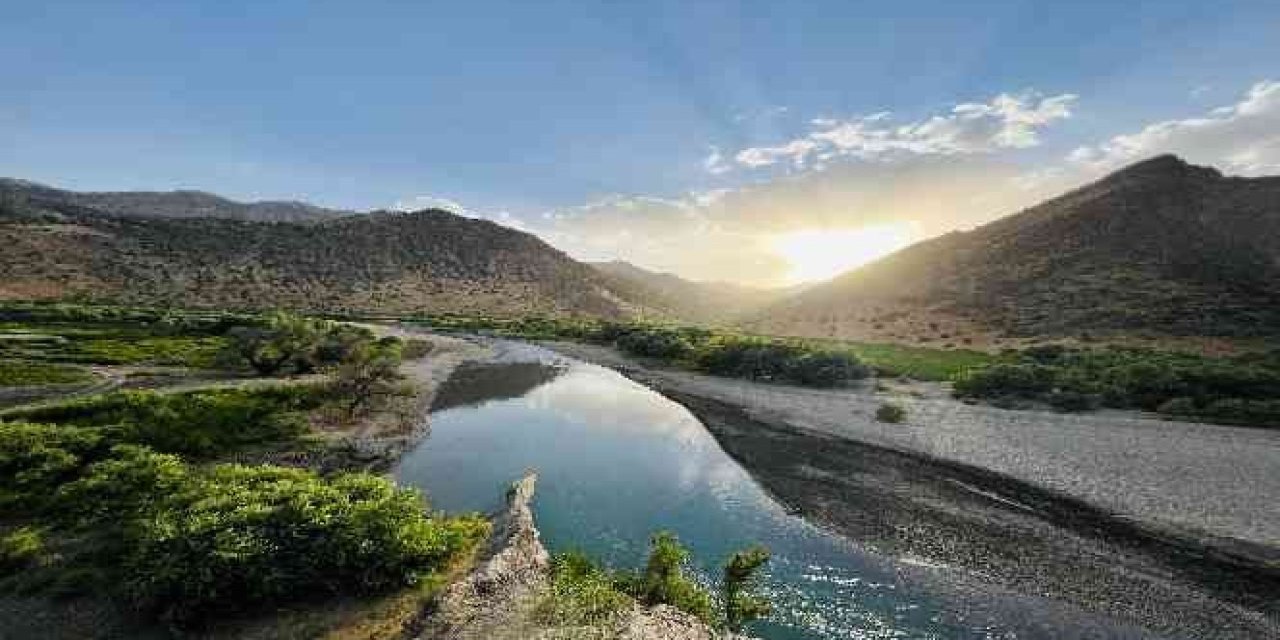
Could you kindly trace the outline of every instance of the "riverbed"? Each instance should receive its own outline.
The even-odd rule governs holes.
[[[490,345],[495,355],[486,362],[462,366],[437,394],[429,437],[405,455],[395,473],[401,483],[424,488],[436,509],[491,512],[500,506],[501,488],[528,469],[535,469],[542,479],[534,510],[544,541],[553,552],[579,548],[615,567],[637,568],[643,562],[650,533],[663,529],[675,532],[694,554],[696,570],[703,581],[713,585],[720,564],[732,551],[750,544],[764,544],[774,553],[763,588],[775,603],[775,613],[750,630],[761,638],[1113,638],[1158,637],[1132,626],[1058,602],[996,588],[974,589],[981,577],[963,569],[902,553],[885,553],[820,527],[782,504],[725,450],[702,421],[684,406],[613,371],[521,343],[500,341]]]

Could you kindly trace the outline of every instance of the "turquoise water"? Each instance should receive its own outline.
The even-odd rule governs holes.
[[[559,359],[557,375],[512,398],[513,390],[494,391],[498,397],[484,402],[470,389],[470,403],[435,412],[430,436],[404,458],[396,472],[399,482],[425,489],[435,508],[453,511],[496,511],[505,487],[529,468],[540,474],[534,510],[544,541],[552,552],[579,548],[615,567],[639,567],[646,556],[648,535],[659,529],[673,530],[692,551],[702,580],[712,583],[722,561],[736,549],[758,542],[774,553],[765,583],[777,611],[767,620],[757,623],[750,631],[761,638],[971,638],[998,635],[983,627],[969,627],[948,614],[943,604],[901,582],[893,565],[784,512],[719,446],[693,415],[679,405],[605,368]],[[522,346],[523,357],[553,358],[550,353]]]

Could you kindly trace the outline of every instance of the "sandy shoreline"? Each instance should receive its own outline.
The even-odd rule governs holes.
[[[1067,426],[1039,414],[970,407],[927,393],[892,398],[908,406],[910,425],[881,425],[859,414],[873,411],[886,396],[868,391],[827,391],[749,383],[646,365],[608,348],[570,343],[546,343],[562,354],[613,368],[685,405],[766,489],[806,517],[877,551],[960,569],[953,586],[980,600],[993,588],[1051,599],[1168,637],[1211,638],[1280,638],[1280,581],[1274,519],[1266,487],[1276,476],[1238,487],[1259,466],[1280,465],[1279,433],[1161,422],[1126,416],[1092,416],[1104,429],[1092,428],[1088,420],[1067,420]],[[1176,446],[1190,442],[1209,453],[1204,468],[1181,469],[1184,453]],[[1157,458],[1171,451],[1176,463],[1154,471],[1136,467],[1142,458]],[[988,422],[959,419],[985,412],[1000,412]],[[1202,482],[1214,472],[1227,474],[1225,482]],[[1183,477],[1183,484],[1165,486],[1166,474]],[[1032,441],[1048,430],[1048,443]],[[1251,454],[1231,463],[1243,448]]]

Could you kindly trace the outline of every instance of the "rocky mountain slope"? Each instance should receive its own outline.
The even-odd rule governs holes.
[[[330,209],[293,201],[266,201],[243,203],[200,191],[184,190],[165,192],[76,192],[59,189],[28,181],[9,178],[0,178],[0,207],[31,212],[56,212],[69,205],[118,217],[152,217],[185,218],[206,217],[265,222],[302,222],[326,220],[355,213],[350,211]]]
[[[589,263],[598,270],[615,279],[618,288],[628,291],[632,299],[644,300],[647,306],[665,311],[671,317],[687,321],[708,324],[725,324],[730,323],[779,299],[795,290],[755,288],[726,283],[690,281],[673,274],[651,271],[621,260]]]
[[[71,296],[135,303],[241,308],[284,307],[323,311],[434,312],[448,311],[511,314],[589,314],[607,317],[630,316],[639,308],[609,288],[615,284],[589,266],[577,262],[533,236],[486,221],[471,219],[438,210],[334,216],[302,222],[267,222],[211,217],[120,215],[93,199],[54,190],[29,190],[18,198],[11,193],[0,201],[0,298],[58,298]],[[150,195],[114,194],[111,201],[146,200]]]
[[[999,336],[1219,336],[1229,338],[1280,336],[1280,177],[1256,178],[1225,177],[1214,169],[1190,165],[1173,156],[1160,156],[1125,168],[1097,181],[1021,212],[967,232],[955,232],[917,244],[770,307],[749,322],[754,329],[782,333],[927,342],[969,342]]]

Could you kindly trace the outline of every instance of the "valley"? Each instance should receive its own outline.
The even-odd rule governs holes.
[[[0,504],[0,628],[48,637],[367,638],[593,637],[818,639],[875,631],[933,638],[1275,638],[1280,530],[1264,499],[1280,490],[1280,371],[1274,178],[1236,178],[1160,156],[995,223],[921,242],[827,282],[783,290],[694,281],[621,262],[582,263],[527,232],[441,210],[353,212],[289,202],[241,203],[198,192],[77,193],[10,179],[0,184]],[[169,563],[210,569],[195,573],[161,571]]]

